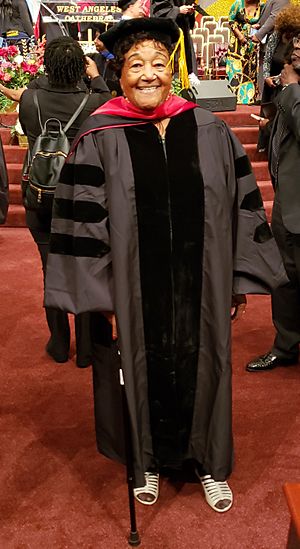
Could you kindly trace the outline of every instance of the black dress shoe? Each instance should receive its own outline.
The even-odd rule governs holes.
[[[87,368],[92,365],[92,362],[90,361],[76,361],[76,366],[79,368]]]
[[[50,341],[49,341],[46,346],[45,349],[47,353],[55,362],[60,363],[64,363],[68,361],[69,359],[68,354],[63,354],[65,353],[60,354],[54,351],[51,346]]]
[[[294,365],[298,363],[298,357],[286,359],[280,358],[275,355],[271,352],[269,352],[264,355],[261,355],[246,365],[246,371],[251,372],[264,371],[273,369],[278,366],[285,366]]]

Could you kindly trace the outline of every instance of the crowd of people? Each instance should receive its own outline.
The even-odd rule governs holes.
[[[88,93],[88,99],[67,133],[72,149],[62,170],[50,215],[29,207],[24,193],[27,225],[40,252],[45,280],[45,309],[50,335],[45,351],[59,364],[69,359],[70,335],[68,312],[75,316],[78,367],[93,366],[97,446],[106,456],[125,462],[121,399],[117,384],[121,368],[128,405],[134,461],[135,498],[143,505],[153,505],[159,497],[159,475],[171,471],[188,470],[200,482],[207,502],[215,512],[227,512],[233,504],[233,495],[227,481],[233,468],[233,449],[231,391],[231,322],[245,312],[245,293],[271,293],[276,337],[272,350],[247,365],[248,372],[262,371],[298,362],[300,335],[300,276],[298,183],[299,165],[300,46],[299,9],[289,6],[275,17],[280,0],[267,0],[265,7],[255,2],[236,0],[230,11],[232,34],[227,63],[230,82],[241,103],[253,103],[258,95],[262,49],[258,45],[269,34],[264,66],[265,86],[273,87],[273,71],[280,81],[276,91],[276,111],[270,137],[269,166],[275,193],[271,232],[264,213],[262,200],[247,156],[235,135],[222,120],[195,104],[171,93],[172,79],[171,60],[185,16],[191,26],[194,7],[154,1],[152,17],[143,17],[140,0],[122,1],[123,20],[109,29],[94,28],[98,57],[86,57],[76,39],[62,36],[47,42],[44,59],[46,74],[18,92],[21,125],[28,138],[30,153],[45,121],[55,118],[64,126]],[[191,49],[187,57],[189,75],[196,70]],[[41,105],[42,121],[35,106],[35,95]],[[191,40],[187,32],[184,44]]]

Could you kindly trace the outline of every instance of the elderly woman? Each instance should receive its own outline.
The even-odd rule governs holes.
[[[280,282],[283,276],[279,256],[265,217],[260,196],[247,158],[241,146],[224,122],[193,104],[171,94],[170,52],[180,33],[175,23],[167,19],[142,18],[124,22],[111,30],[103,40],[107,48],[115,54],[124,97],[115,98],[95,111],[82,127],[63,171],[56,198],[47,275],[46,303],[74,312],[93,311],[94,385],[97,439],[100,452],[123,461],[119,391],[115,387],[119,367],[123,372],[131,424],[134,456],[135,496],[142,504],[151,505],[158,499],[159,473],[164,468],[180,470],[189,462],[202,484],[207,502],[217,512],[228,511],[234,498],[226,480],[231,473],[233,460],[231,406],[230,315],[232,295],[249,291],[266,292],[266,287]],[[104,318],[97,311],[115,311],[118,336],[116,351]]]

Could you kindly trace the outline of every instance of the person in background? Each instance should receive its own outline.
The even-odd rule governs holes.
[[[195,8],[193,4],[186,4],[185,0],[152,0],[151,5],[151,13],[153,17],[164,18],[169,18],[175,21],[176,23],[181,29],[183,31],[184,39],[185,52],[187,68],[191,83],[197,84],[198,82],[197,72],[198,73],[196,56],[191,36],[191,31],[193,30],[195,23]]]
[[[230,8],[229,16],[229,20],[231,31],[226,63],[226,71],[231,90],[237,95],[237,104],[254,104],[258,94],[258,47],[252,42],[253,27],[259,19],[261,11],[261,3],[257,0],[236,0]]]
[[[118,6],[122,11],[121,21],[145,16],[144,15],[143,2],[143,0],[118,0]]]
[[[45,35],[48,42],[58,37],[65,36],[71,36],[77,40],[79,39],[80,29],[80,24],[66,21],[64,20],[64,16],[61,16],[58,11],[58,8],[61,4],[61,2],[57,3],[53,1],[50,2],[40,2],[39,11],[35,28],[35,35],[37,39],[41,39]]]
[[[94,42],[95,48],[96,46],[97,53],[89,53],[88,56],[91,59],[96,63],[98,71],[102,76],[113,96],[121,94],[121,90],[119,85],[119,81],[112,67],[112,61],[114,58],[113,54],[108,51],[103,43],[101,39],[101,34],[107,31],[113,25],[99,22],[100,23],[93,23],[92,28],[95,33]]]
[[[28,42],[33,35],[33,27],[31,17],[26,2],[23,0],[0,0],[0,36],[5,40],[7,44],[14,44],[22,48],[22,41]]]
[[[103,76],[113,96],[120,95],[122,94],[119,84],[119,80],[116,75],[114,70],[112,70],[112,61],[114,58],[113,54],[106,48],[105,41],[106,32],[110,29],[112,25],[107,25],[102,23],[98,23],[91,26],[96,30],[96,34],[94,42],[98,53],[102,56],[100,57],[93,54],[90,57],[97,65],[99,71]],[[122,11],[122,15],[119,21],[114,26],[123,24],[123,22],[134,18],[144,17],[145,4],[144,0],[118,0],[118,6]]]
[[[246,305],[239,294],[246,292],[266,292],[266,287],[286,280],[279,253],[265,217],[261,199],[249,161],[240,143],[223,121],[195,104],[171,94],[172,75],[170,57],[180,32],[175,22],[166,18],[139,18],[126,21],[107,32],[106,45],[113,53],[124,97],[116,97],[95,111],[82,127],[62,172],[56,199],[47,269],[45,304],[75,313],[90,311],[93,319],[93,363],[96,427],[98,447],[106,456],[124,461],[120,390],[117,371],[122,368],[131,424],[134,460],[135,497],[143,505],[153,505],[159,496],[159,473],[167,468],[177,472],[190,465],[195,479],[199,478],[207,501],[214,511],[221,513],[231,509],[233,496],[227,482],[233,466],[230,341],[232,292],[235,311],[241,313]],[[108,314],[116,314],[118,343],[112,342],[112,329],[106,331],[106,338],[100,328]],[[89,240],[88,248],[81,243]]]
[[[287,284],[275,290],[272,294],[272,315],[276,333],[272,349],[265,354],[254,359],[245,367],[248,372],[255,372],[271,370],[278,366],[285,366],[298,364],[300,336],[300,213],[300,190],[299,185],[300,159],[300,35],[293,38],[293,48],[290,64],[285,64],[280,76],[282,88],[277,98],[277,114],[274,121],[270,142],[269,168],[275,193],[272,215],[272,230],[281,253],[289,280]]]
[[[82,101],[87,91],[82,79],[86,71],[90,76],[90,69],[80,45],[70,37],[60,37],[47,43],[44,56],[44,63],[47,76],[40,77],[29,84],[28,89],[24,90],[20,98],[19,117],[24,133],[28,136],[29,150],[32,151],[36,138],[41,132],[37,111],[33,99],[33,91],[37,91],[42,117],[42,125],[48,118],[57,118],[64,127]],[[47,353],[57,362],[61,363],[67,361],[69,357],[70,341],[70,330],[68,316],[66,312],[52,308],[46,307],[45,312],[50,334],[50,338],[46,347]],[[51,219],[51,214],[47,213],[43,214],[26,208],[26,222],[40,253],[44,274],[46,267],[50,235]],[[95,67],[92,63],[91,86],[98,91],[91,93],[84,108],[67,133],[68,139],[72,141],[83,121],[98,107],[112,97],[108,89],[99,73],[95,74]],[[82,367],[90,365],[89,334],[89,315],[80,315],[75,318],[77,357],[77,365]]]
[[[289,0],[267,0],[262,9],[261,14],[256,26],[256,31],[252,38],[253,42],[259,45],[259,63],[258,84],[259,94],[258,99],[260,99],[262,94],[264,81],[263,78],[263,62],[266,49],[266,45],[269,38],[274,29],[275,21],[276,17],[283,8],[289,4]]]
[[[276,107],[272,105],[278,94],[281,90],[280,79],[280,74],[285,62],[287,47],[293,36],[300,32],[300,6],[290,5],[281,10],[277,16],[275,22],[275,30],[270,36],[267,44],[263,64],[263,70],[264,84],[261,102],[261,115],[267,118],[272,121],[276,112]],[[267,150],[272,124],[265,126],[260,126],[258,142],[258,150],[263,151]]]
[[[26,1],[33,25],[35,25],[37,21],[39,12],[39,2],[38,2],[35,0],[26,0]]]

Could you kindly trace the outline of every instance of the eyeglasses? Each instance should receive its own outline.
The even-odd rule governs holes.
[[[297,37],[293,37],[293,44],[294,48],[300,48],[300,36],[298,35]]]

